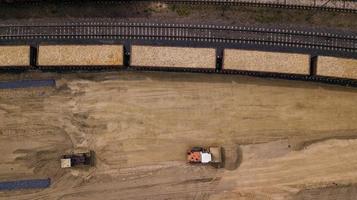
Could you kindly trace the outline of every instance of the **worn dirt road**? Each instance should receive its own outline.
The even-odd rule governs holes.
[[[0,79],[57,78],[57,88],[0,90],[0,180],[9,180],[29,178],[52,178],[52,185],[49,189],[0,192],[0,199],[107,199],[294,199],[353,199],[357,194],[357,122],[357,89],[294,81],[260,79],[226,75],[177,73],[114,72],[97,74],[40,74],[0,75]],[[185,151],[192,145],[221,145],[225,148],[226,162],[225,168],[217,169],[207,166],[191,166],[185,163]],[[93,149],[97,155],[96,167],[89,169],[59,169],[59,156],[74,149],[78,150]]]

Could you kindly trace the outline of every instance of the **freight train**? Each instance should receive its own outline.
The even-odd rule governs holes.
[[[219,73],[232,73],[263,76],[268,75],[271,77],[299,78],[309,80],[320,77],[335,79],[346,79],[357,82],[357,59],[349,58],[342,58],[327,56],[314,56],[307,54],[238,49],[223,49],[223,56],[217,56],[217,49],[213,48],[185,47],[138,45],[132,45],[129,49],[125,49],[122,44],[104,45],[40,45],[35,48],[26,45],[18,46],[0,46],[0,69],[6,70],[19,69],[73,70],[82,69],[88,70],[103,69],[121,69],[175,71],[189,71]]]

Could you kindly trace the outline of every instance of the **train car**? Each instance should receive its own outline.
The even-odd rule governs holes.
[[[335,57],[323,56],[319,56],[317,59],[317,65],[316,74],[320,76],[336,77],[341,78],[353,79],[357,79],[357,59],[339,58]]]
[[[30,67],[30,46],[26,46],[24,45],[22,46],[0,46],[0,68],[9,68]]]
[[[262,72],[281,73],[294,74],[309,75],[310,71],[310,55],[306,54],[288,53],[272,52],[249,50],[229,49],[225,49],[223,59],[223,70],[232,70],[249,71]]]
[[[123,45],[40,45],[38,48],[38,54],[37,65],[40,67],[63,67],[63,68],[71,66],[98,67],[116,67],[123,66]]]
[[[149,67],[156,68],[154,67],[163,68],[179,68],[202,69],[208,69],[215,70],[216,66],[216,50],[213,48],[199,48],[177,47],[151,46],[132,45],[131,50],[131,60],[130,65],[133,67]]]
[[[311,6],[325,8],[339,9],[356,10],[357,8],[357,1],[355,0],[332,0],[334,1],[328,0],[310,0],[310,2],[313,2],[313,5],[308,5]],[[300,5],[301,4],[299,0],[295,0],[295,1],[299,1]],[[298,3],[297,5],[299,5]]]

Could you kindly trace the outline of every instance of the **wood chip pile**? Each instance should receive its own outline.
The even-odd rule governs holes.
[[[20,66],[30,66],[30,46],[1,46],[0,49],[0,67]]]
[[[194,68],[210,68],[214,69],[216,64],[216,50],[212,48],[194,48],[172,47],[136,46],[132,46],[131,55],[131,66],[152,67],[171,67]]]
[[[87,66],[91,65],[96,66],[119,66],[123,65],[123,45],[46,45],[44,46],[40,46],[38,52],[38,62],[37,60],[39,66]]]
[[[224,51],[224,55],[223,68],[226,69],[236,70],[251,71],[274,72],[280,73],[299,74],[309,74],[310,61],[309,56],[310,55],[289,53],[269,52],[246,50],[227,49]]]
[[[326,76],[331,76],[335,77],[346,78],[357,79],[357,60],[355,59],[338,58],[332,57],[323,56],[319,56],[318,58],[317,71],[317,75]]]

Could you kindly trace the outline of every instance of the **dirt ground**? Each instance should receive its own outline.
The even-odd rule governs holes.
[[[0,80],[39,78],[55,78],[58,85],[54,88],[0,90],[0,180],[10,180],[30,178],[52,178],[52,185],[49,189],[0,192],[0,199],[109,199],[257,199],[352,199],[356,195],[357,171],[357,118],[357,89],[296,81],[276,80],[212,74],[138,72],[108,72],[104,73],[75,74],[33,73],[0,75]],[[185,163],[185,151],[192,145],[223,145],[226,160],[224,168],[216,169],[210,166],[192,166]],[[67,151],[93,149],[96,153],[96,166],[92,168],[60,169],[59,156]]]

